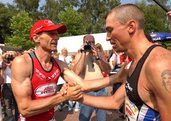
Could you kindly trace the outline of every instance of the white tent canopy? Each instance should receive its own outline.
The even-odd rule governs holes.
[[[77,52],[80,48],[83,43],[83,37],[86,35],[80,35],[78,36],[74,36],[64,37],[60,37],[59,41],[58,42],[58,47],[57,45],[58,52],[61,52],[61,49],[64,47],[66,47],[68,51],[68,52],[73,53]],[[99,33],[97,34],[91,34],[94,36],[95,40],[96,43],[100,43],[103,47],[104,50],[109,50],[111,47],[110,42],[106,41],[106,33]]]

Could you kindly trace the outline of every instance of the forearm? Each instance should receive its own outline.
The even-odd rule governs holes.
[[[89,91],[101,89],[111,85],[115,83],[116,83],[120,82],[120,78],[119,80],[117,73],[116,75],[108,76],[110,77],[105,77],[100,79],[90,80],[83,81],[83,85],[84,89],[83,87],[84,90],[82,91]]]
[[[24,100],[18,100],[17,103],[18,101],[19,110],[22,115],[22,116],[27,117],[28,117],[40,114],[49,110],[53,108],[58,104],[59,104],[64,101],[69,99],[65,96],[61,96],[63,95],[59,93],[57,94],[56,95],[51,97],[45,98],[34,100],[29,100],[31,101],[26,100],[22,99]]]
[[[125,98],[125,84],[122,84],[120,88],[111,96],[92,96],[84,94],[82,99],[80,100],[79,101],[79,102],[84,104],[87,105],[98,108],[110,110],[116,109],[120,109],[120,107],[124,104]]]
[[[80,75],[81,71],[82,72],[84,65],[83,66],[85,58],[85,53],[81,53],[80,60],[79,58],[78,62],[74,63],[72,70],[78,75]]]
[[[98,108],[108,110],[120,109],[120,107],[121,107],[123,103],[118,102],[112,97],[114,96],[92,96],[84,94],[83,98],[80,100],[78,101],[81,103],[89,106]]]
[[[100,60],[97,60],[100,68],[101,68],[102,71],[108,74],[109,74],[111,69],[110,64],[106,61],[102,59],[98,59]]]

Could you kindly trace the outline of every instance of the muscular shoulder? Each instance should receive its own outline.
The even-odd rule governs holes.
[[[12,68],[12,73],[15,74],[25,74],[30,75],[32,70],[32,61],[29,55],[27,54],[25,54],[21,56],[17,56],[13,61],[12,63],[12,67],[11,70]]]
[[[26,55],[17,56],[14,60],[12,64],[14,66],[18,65],[19,64],[24,64],[25,66],[30,65],[32,61],[31,60],[30,56],[28,54],[24,54]]]
[[[152,86],[155,90],[158,88],[162,88],[161,85],[163,85],[162,78],[162,73],[163,73],[168,70],[170,70],[171,72],[171,52],[168,50],[161,47],[156,47],[151,53],[146,63],[145,68],[144,68],[147,79]]]
[[[146,65],[146,69],[153,70],[153,72],[155,68],[155,70],[158,69],[158,71],[163,69],[165,68],[170,68],[171,66],[169,67],[169,66],[171,63],[171,51],[168,50],[164,48],[160,47],[157,47],[153,50],[155,51],[152,51],[149,57]]]

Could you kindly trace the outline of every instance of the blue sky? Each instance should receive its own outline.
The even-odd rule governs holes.
[[[135,3],[137,1],[141,1],[139,0],[121,0],[121,3]],[[0,0],[0,2],[4,3],[8,3],[12,4],[13,2],[13,0]],[[41,3],[44,3],[45,0],[41,0]]]

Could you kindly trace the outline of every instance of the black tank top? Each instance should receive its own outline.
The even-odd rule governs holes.
[[[150,46],[138,62],[138,65],[137,63],[136,67],[130,77],[127,78],[126,87],[125,85],[126,91],[126,93],[130,101],[134,103],[137,107],[140,111],[140,109],[144,103],[142,100],[139,96],[138,91],[138,82],[141,70],[144,63],[146,59],[152,50],[154,48],[158,46],[162,46],[160,45],[154,45]]]

